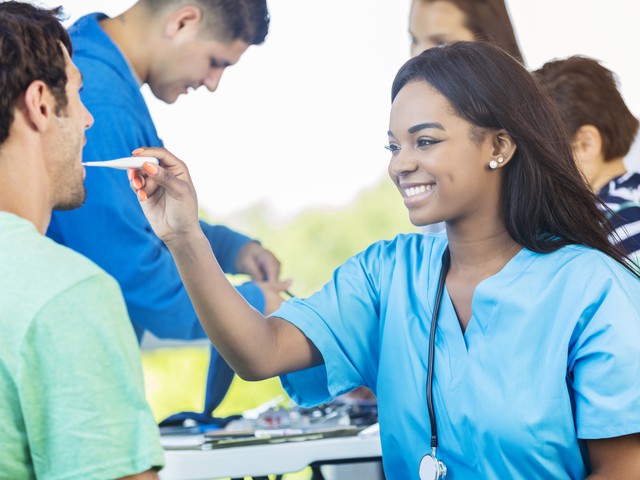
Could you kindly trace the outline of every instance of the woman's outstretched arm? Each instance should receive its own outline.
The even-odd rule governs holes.
[[[199,319],[211,341],[229,364],[243,379],[258,380],[322,364],[322,356],[314,345],[297,327],[278,317],[265,317],[247,303],[230,284],[218,264],[208,242],[199,225],[198,216],[197,196],[186,165],[164,148],[143,148],[135,151],[134,155],[159,158],[160,166],[145,162],[144,170],[130,170],[129,175],[132,188],[137,194],[144,212],[156,234],[163,240],[172,254]],[[282,291],[289,286],[283,281]]]

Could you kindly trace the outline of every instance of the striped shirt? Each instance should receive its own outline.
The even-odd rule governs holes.
[[[597,193],[604,203],[613,211],[616,215],[607,214],[614,228],[615,236],[621,240],[621,244],[625,251],[629,253],[629,258],[640,266],[640,173],[630,171],[613,179]]]

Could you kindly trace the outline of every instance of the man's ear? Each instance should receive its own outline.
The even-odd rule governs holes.
[[[582,125],[576,132],[573,138],[572,144],[575,160],[581,163],[592,163],[598,161],[602,156],[602,137],[597,127],[590,125]]]
[[[516,143],[506,130],[500,129],[492,133],[493,139],[493,151],[491,160],[495,160],[499,167],[507,164],[513,156],[517,148]]]
[[[168,17],[165,24],[165,33],[167,37],[174,38],[179,35],[188,32],[195,36],[195,35],[200,29],[203,17],[203,13],[201,9],[195,6],[189,5],[185,5],[172,12]]]
[[[27,122],[37,131],[42,132],[47,130],[51,119],[55,114],[56,101],[47,85],[42,80],[36,80],[31,83],[24,92],[24,109]]]

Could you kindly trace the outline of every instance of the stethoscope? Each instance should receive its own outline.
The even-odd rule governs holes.
[[[435,342],[436,330],[442,296],[444,289],[446,275],[448,271],[450,263],[450,257],[449,248],[447,247],[444,252],[442,258],[442,266],[438,283],[433,317],[430,330],[429,339],[428,368],[426,389],[428,410],[431,429],[431,453],[424,455],[420,462],[419,469],[419,476],[420,480],[440,480],[446,478],[447,468],[442,461],[438,460],[436,453],[438,444],[436,417],[433,402],[433,378]]]

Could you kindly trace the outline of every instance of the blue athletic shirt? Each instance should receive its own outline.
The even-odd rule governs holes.
[[[131,188],[125,171],[103,168],[86,168],[87,201],[83,207],[70,211],[54,211],[47,235],[58,242],[88,257],[117,279],[121,287],[134,328],[139,340],[146,329],[161,338],[190,339],[206,337],[180,278],[172,256],[164,244],[153,232]],[[74,49],[73,60],[83,75],[82,101],[94,117],[94,125],[86,132],[87,142],[83,152],[83,161],[98,161],[130,156],[132,151],[141,146],[162,146],[140,88],[126,59],[98,24],[106,15],[93,14],[80,18],[69,30]],[[235,273],[236,254],[250,239],[223,226],[214,226],[200,222],[224,272]],[[259,310],[264,310],[264,296],[254,283],[238,288],[248,301]]]
[[[549,254],[537,254],[523,248],[501,271],[477,285],[472,300],[472,317],[464,334],[445,288],[435,342],[434,398],[440,446],[437,452],[449,469],[447,479],[583,479],[590,472],[583,439],[607,438],[640,432],[640,281],[612,259],[594,249],[571,245]],[[442,257],[447,241],[446,234],[408,234],[375,244],[342,265],[323,289],[309,298],[290,300],[273,314],[298,326],[323,354],[324,365],[280,377],[283,385],[295,401],[303,405],[319,404],[364,384],[377,394],[385,474],[389,480],[417,479],[420,459],[430,451],[430,429],[426,398],[428,339]]]

